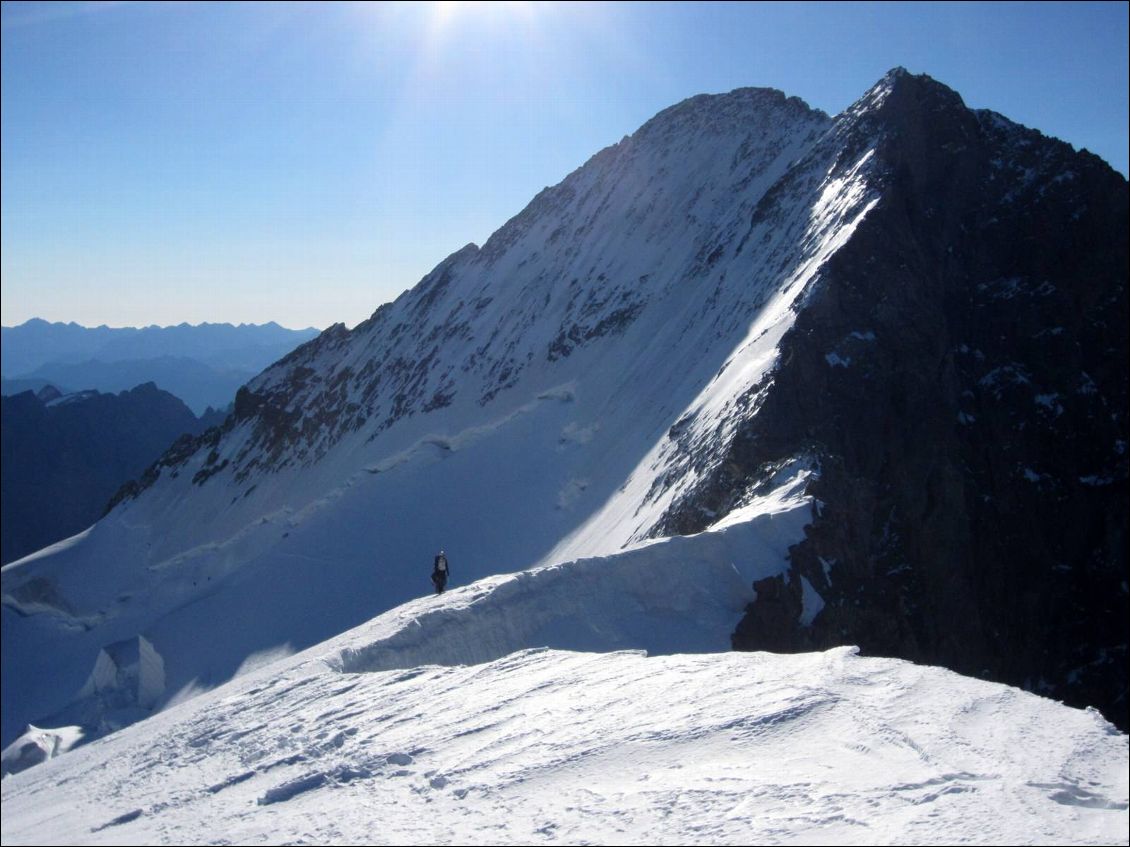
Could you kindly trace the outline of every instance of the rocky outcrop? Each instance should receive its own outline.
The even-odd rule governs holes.
[[[1127,729],[1127,360],[1127,181],[1095,157],[986,112],[969,111],[955,93],[932,80],[898,72],[876,119],[884,129],[876,153],[883,178],[882,201],[826,266],[782,346],[780,364],[756,413],[747,419],[717,473],[674,511],[669,521],[684,533],[698,529],[696,516],[723,510],[785,456],[815,456],[821,472],[811,491],[820,502],[806,541],[791,550],[792,572],[777,586],[761,586],[732,639],[738,649],[802,650],[849,643],[871,653],[903,657],[1013,684],[1080,706],[1093,705]],[[821,612],[805,627],[798,612],[802,579],[825,601]]]

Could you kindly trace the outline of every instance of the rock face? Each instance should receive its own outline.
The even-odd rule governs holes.
[[[806,650],[850,642],[871,653],[904,657],[1018,685],[1077,706],[1094,705],[1127,729],[1127,332],[1127,182],[1098,159],[989,113],[967,110],[955,93],[928,78],[900,74],[876,118],[884,127],[877,150],[883,199],[830,262],[783,343],[779,367],[758,413],[746,419],[720,470],[674,513],[670,526],[682,532],[696,531],[701,507],[718,510],[782,458],[805,452],[817,459],[821,473],[810,490],[821,502],[805,542],[791,550],[791,573],[761,587],[732,639],[738,649]],[[825,604],[809,627],[801,624],[805,579]]]

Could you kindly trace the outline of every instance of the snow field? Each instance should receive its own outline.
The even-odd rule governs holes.
[[[858,657],[853,647],[800,655],[728,652],[722,637],[751,596],[750,579],[780,567],[781,555],[764,555],[805,521],[812,507],[796,477],[786,476],[776,493],[707,533],[645,544],[619,554],[490,577],[443,594],[411,601],[304,653],[276,660],[127,728],[2,781],[4,844],[271,843],[302,841],[321,843],[1127,843],[1127,739],[1093,711],[1077,711],[1025,692],[902,661]]]
[[[310,652],[280,668],[261,671],[3,782],[3,843],[402,843],[1126,843],[1127,830],[1127,739],[1093,712],[1073,710],[1018,690],[896,660],[860,658],[848,647],[822,653],[787,656],[762,653],[648,656],[641,652],[585,653],[530,648],[484,664],[354,673],[333,670]],[[337,641],[359,651],[371,636],[362,627]]]

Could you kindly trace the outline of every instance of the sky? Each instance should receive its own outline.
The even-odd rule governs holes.
[[[217,322],[276,322],[289,327],[356,325],[469,241],[480,244],[538,193],[663,109],[687,97],[748,86],[774,87],[836,115],[895,65],[932,76],[958,91],[969,106],[990,109],[1100,155],[1125,175],[1128,168],[1128,3],[662,3],[2,3],[0,324],[11,326],[32,318],[116,326]]]

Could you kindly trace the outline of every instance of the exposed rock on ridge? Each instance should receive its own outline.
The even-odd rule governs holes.
[[[827,266],[784,342],[772,385],[713,476],[669,514],[664,531],[695,532],[787,456],[815,455],[822,473],[811,489],[821,503],[805,542],[791,551],[792,573],[762,586],[733,638],[739,649],[808,650],[844,643],[1008,682],[1078,705],[1095,705],[1125,730],[1127,726],[1127,634],[1127,182],[1097,158],[987,112],[969,111],[954,92],[928,78],[895,72],[882,108],[871,116],[883,129],[877,155],[883,199]],[[825,601],[810,627],[801,624],[805,579]]]

